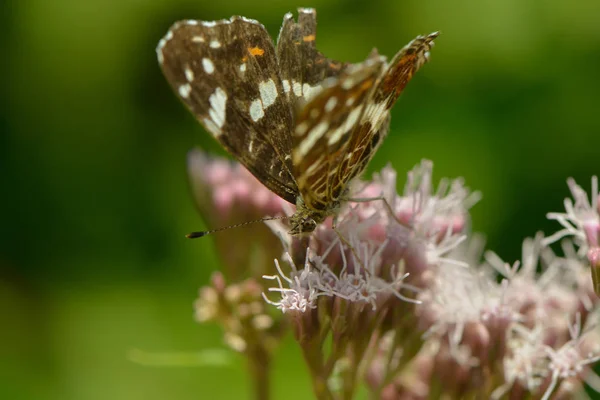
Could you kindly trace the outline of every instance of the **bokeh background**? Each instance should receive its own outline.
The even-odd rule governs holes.
[[[591,175],[600,173],[600,3],[596,0],[465,0],[279,1],[125,0],[2,1],[0,17],[1,48],[0,173],[2,177],[0,245],[0,399],[156,399],[247,398],[248,384],[240,358],[224,366],[166,367],[143,366],[130,361],[131,350],[190,354],[221,347],[220,331],[215,327],[195,324],[192,305],[199,288],[219,265],[211,239],[187,242],[182,234],[205,227],[188,193],[185,163],[187,151],[194,146],[224,154],[174,96],[160,72],[155,57],[155,45],[174,21],[186,18],[212,20],[239,14],[260,20],[275,37],[284,14],[301,6],[316,6],[319,17],[318,46],[327,56],[347,61],[361,61],[373,47],[390,56],[416,35],[441,30],[431,61],[415,78],[393,111],[392,131],[369,168],[368,174],[391,162],[401,176],[423,157],[435,161],[434,176],[464,177],[471,188],[483,191],[484,198],[472,211],[474,230],[486,233],[489,246],[510,262],[520,257],[522,239],[538,230],[553,233],[558,227],[544,218],[547,211],[559,211],[568,192],[565,179],[571,175],[589,190]],[[287,341],[275,360],[274,398],[310,399],[309,382],[292,339]]]

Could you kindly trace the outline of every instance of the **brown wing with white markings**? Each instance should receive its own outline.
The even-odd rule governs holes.
[[[360,122],[352,133],[349,146],[350,152],[338,170],[340,179],[346,183],[362,173],[389,131],[390,115],[390,110],[412,77],[429,59],[429,52],[434,44],[433,40],[439,35],[438,31],[426,36],[419,36],[398,52],[389,64],[367,103]]]
[[[316,49],[316,10],[309,8],[298,8],[298,22],[295,22],[292,13],[285,14],[282,27],[277,42],[277,56],[283,85],[293,105],[297,108],[301,107],[311,96],[320,90],[322,82],[328,78],[338,76],[348,64],[333,60],[326,57]]]
[[[323,89],[304,106],[296,119],[296,125],[292,135],[293,143],[292,161],[299,190],[307,207],[314,210],[326,210],[344,193],[345,185],[340,179],[339,166],[343,164],[347,155],[352,153],[349,140],[361,119],[367,99],[371,97],[377,82],[383,71],[386,62],[383,57],[373,56],[363,63],[349,66],[337,77],[324,82]]]
[[[299,192],[292,173],[290,132],[293,126],[292,107],[280,79],[274,45],[265,28],[258,22],[241,17],[232,17],[231,19],[212,22],[189,20],[175,23],[158,45],[157,52],[159,63],[168,81],[180,98],[205,128],[239,161],[268,188],[284,199],[295,204]]]

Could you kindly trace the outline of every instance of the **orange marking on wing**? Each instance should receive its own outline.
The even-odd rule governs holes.
[[[390,74],[386,78],[382,86],[384,90],[390,93],[394,92],[396,99],[403,90],[414,74],[414,64],[416,57],[412,55],[405,55],[398,63]]]
[[[315,35],[313,34],[305,36],[303,38],[304,43],[305,42],[310,42],[315,40]]]
[[[373,79],[369,79],[362,83],[360,87],[361,90],[366,90],[370,88],[373,84]]]
[[[248,52],[253,56],[261,56],[264,54],[265,50],[259,47],[251,47],[253,48],[248,48]]]

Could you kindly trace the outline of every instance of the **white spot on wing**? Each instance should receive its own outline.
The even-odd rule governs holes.
[[[213,48],[219,48],[221,47],[221,43],[220,42],[216,40],[212,40],[210,43],[210,47]]]
[[[361,111],[361,107],[355,107],[349,114],[347,119],[345,123],[346,126],[350,128],[354,126],[358,120]]]
[[[327,112],[331,112],[335,107],[338,101],[336,97],[334,96],[330,98],[329,98],[325,105],[325,111]]]
[[[205,41],[204,37],[202,36],[193,36],[191,40],[195,43],[204,43]]]
[[[212,61],[208,58],[203,58],[202,60],[202,64],[204,69],[206,73],[211,74],[214,72],[214,65]]]
[[[295,131],[296,134],[300,136],[305,134],[308,128],[308,123],[305,121],[296,126]]]
[[[191,87],[188,82],[187,84],[180,85],[178,89],[179,95],[183,98],[187,99],[189,96],[191,91]]]
[[[348,78],[344,80],[341,85],[343,89],[348,90],[353,87],[356,83],[353,78]]]
[[[328,146],[330,146],[341,138],[346,131],[346,124],[343,124],[340,126],[332,132],[330,133],[328,141]]]
[[[241,72],[245,72],[247,68],[246,63],[242,63],[239,68],[239,69]]]
[[[357,122],[360,115],[361,109],[360,107],[355,107],[349,114],[346,120],[343,125],[336,129],[329,137],[328,141],[328,145],[331,145],[339,141],[344,134],[353,129]]]
[[[259,90],[263,105],[264,108],[267,108],[272,105],[275,101],[278,95],[276,87],[274,82],[271,78],[267,81],[259,83]]]
[[[165,36],[161,39],[159,41],[156,50],[158,60],[160,64],[163,64],[164,60],[164,55],[162,51],[167,42],[173,38],[173,33],[170,29]]]
[[[226,107],[227,95],[224,90],[218,87],[215,91],[209,98],[209,102],[211,107],[209,110],[209,114],[212,120],[218,128],[222,128],[225,122]]]
[[[288,80],[282,80],[282,83],[285,93],[289,93],[291,89],[290,85]]]
[[[294,80],[292,86],[294,94],[298,97],[301,97],[302,95],[302,87],[300,83],[295,81]]]
[[[213,27],[217,25],[217,21],[203,21],[202,24],[203,26],[208,27]]]
[[[205,127],[214,137],[218,137],[221,133],[221,129],[215,125],[215,123],[209,118],[204,118],[203,121]]]
[[[311,89],[310,85],[308,83],[304,83],[302,87],[302,90],[304,97],[308,97],[306,96],[310,93]]]
[[[310,131],[306,137],[300,144],[298,147],[298,155],[301,157],[305,157],[308,152],[314,145],[318,139],[322,137],[329,127],[329,122],[323,121],[317,125]]]
[[[252,119],[255,122],[262,118],[264,115],[264,110],[260,99],[253,100],[249,108],[249,112]]]
[[[374,104],[369,104],[365,110],[365,114],[364,115],[363,120],[367,120],[371,122],[374,127],[378,127],[381,122],[385,117],[387,113],[387,106],[385,101],[380,103]]]
[[[192,82],[194,79],[194,75],[193,71],[188,67],[190,66],[186,66],[184,70],[185,76],[188,82]]]
[[[320,85],[311,86],[307,83],[304,83],[302,87],[302,94],[305,100],[309,101],[311,99],[319,93],[321,89]]]
[[[254,24],[261,26],[264,26],[257,21],[258,20],[248,18],[246,17],[241,16],[238,18],[246,22]]]

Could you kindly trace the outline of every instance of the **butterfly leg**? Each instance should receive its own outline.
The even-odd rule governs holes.
[[[412,220],[408,223],[400,220],[395,214],[391,206],[385,197],[382,195],[377,197],[365,198],[348,198],[348,202],[363,203],[374,201],[383,201],[384,204],[388,212],[396,222],[402,226],[406,227],[408,229],[412,229]]]
[[[355,248],[344,236],[335,226],[335,220],[334,218],[334,223],[333,228],[332,228],[339,238],[342,243],[348,247],[351,251],[355,259],[360,265],[365,273],[369,273],[369,271],[366,267]]]

